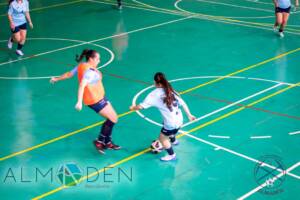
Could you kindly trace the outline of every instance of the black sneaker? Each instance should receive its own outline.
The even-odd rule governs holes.
[[[99,152],[99,153],[104,154],[105,154],[104,149],[105,151],[105,144],[97,140],[93,140],[95,141],[93,142],[96,148]]]
[[[122,148],[118,145],[114,144],[111,142],[108,143],[104,146],[108,149],[118,150]]]

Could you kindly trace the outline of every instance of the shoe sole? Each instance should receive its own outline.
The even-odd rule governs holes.
[[[95,147],[98,151],[99,153],[104,154],[105,154],[105,153],[104,149],[101,149],[96,146],[95,141],[93,143]]]
[[[16,51],[16,55],[20,56],[24,56],[24,54],[18,54]]]
[[[107,149],[114,150],[120,150],[121,148],[122,147],[116,148],[111,148],[107,147]]]
[[[160,159],[160,161],[164,162],[175,161],[177,160],[177,157],[174,158],[170,159],[172,160],[164,160]]]

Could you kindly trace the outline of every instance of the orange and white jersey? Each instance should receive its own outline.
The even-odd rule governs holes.
[[[104,98],[105,94],[104,88],[102,82],[102,76],[101,72],[97,69],[90,66],[89,64],[85,63],[81,63],[74,69],[73,69],[71,73],[75,74],[76,71],[78,73],[78,77],[79,85],[83,79],[88,83],[86,87],[84,88],[83,101],[85,105],[90,105],[94,104],[98,102],[102,99]]]

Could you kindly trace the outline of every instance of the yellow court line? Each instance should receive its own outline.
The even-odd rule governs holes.
[[[57,141],[71,136],[76,134],[80,132],[82,132],[100,125],[104,123],[106,121],[104,120],[100,122],[98,122],[93,124],[77,130],[61,136],[47,141],[29,148],[17,152],[4,157],[1,157],[0,160],[1,161],[14,157],[18,155],[23,154],[25,153],[33,150],[44,146],[46,145]],[[134,111],[131,111],[123,113],[119,115],[118,116],[118,117],[122,117],[132,113]]]
[[[300,86],[300,82],[292,85],[273,93],[262,98],[254,102],[240,108],[234,110],[219,117],[209,121],[194,128],[188,131],[177,136],[177,138],[183,137],[185,135],[199,130],[205,127],[217,122],[221,120],[237,113],[247,108],[264,101],[282,93],[297,86]],[[148,148],[144,150],[128,157],[121,160],[109,166],[107,170],[108,170],[124,163],[129,161],[150,151],[150,148]],[[38,196],[33,198],[32,200],[38,200],[48,196],[64,189],[68,187],[68,185],[73,185],[74,181],[66,186],[62,186]],[[96,175],[98,175],[104,171],[104,168],[103,168],[99,170],[78,180],[77,183],[79,183],[87,179]]]
[[[183,94],[187,93],[204,86],[212,83],[217,82],[221,80],[225,79],[230,76],[233,76],[246,71],[265,64],[283,57],[288,55],[299,51],[300,49],[300,48],[299,48],[292,50],[274,57],[258,63],[257,64],[251,65],[245,68],[229,74],[223,77],[218,78],[213,80],[199,85],[181,92],[181,94]]]
[[[264,23],[255,22],[245,21],[234,19],[233,19],[230,17],[218,16],[210,15],[199,13],[189,12],[190,14],[175,10],[167,9],[154,6],[146,4],[142,3],[144,4],[139,4],[144,6],[144,8],[140,7],[140,9],[143,9],[147,7],[150,9],[146,9],[144,10],[155,11],[152,9],[155,9],[157,11],[162,11],[162,13],[170,14],[174,14],[183,16],[193,14],[198,15],[203,17],[207,17],[212,19],[231,22],[236,23],[252,25],[258,27],[256,28],[263,27],[269,27],[270,29],[274,27],[273,26],[272,24]],[[286,27],[285,30],[300,32],[300,29],[297,29]],[[105,1],[113,3],[111,2],[113,1],[108,0]],[[195,16],[194,18],[200,18],[196,16]],[[139,8],[137,7],[131,7],[134,8]],[[99,0],[98,2],[100,2]],[[124,5],[126,5],[125,3]],[[130,7],[129,5],[128,7]]]
[[[187,132],[183,133],[179,135],[178,134],[178,139],[179,138],[189,133],[191,133],[203,128],[209,125],[221,120],[239,112],[245,109],[253,106],[257,104],[273,97],[282,93],[295,87],[300,86],[300,82],[296,83],[298,84],[294,84],[287,87],[271,94],[264,97],[247,105],[241,107],[223,115],[206,123],[194,128]]]
[[[144,150],[130,156],[115,163],[108,166],[106,170],[107,171],[110,169],[122,164],[133,159],[150,151],[150,148],[148,148]],[[57,188],[41,195],[33,198],[32,200],[38,200],[53,194],[67,188],[75,182],[73,182],[66,185],[64,185]],[[81,178],[76,182],[79,183],[80,183],[85,180],[92,177],[97,175],[103,172],[104,172],[104,168],[101,169],[95,172]]]
[[[136,3],[122,2],[122,5],[128,6],[126,5],[132,6],[136,6],[137,4]],[[116,5],[116,1],[108,0],[102,0],[108,2],[109,3],[113,3],[111,4]],[[147,7],[142,5],[139,7],[145,7],[145,8]],[[88,0],[84,0],[86,1]]]
[[[285,56],[296,52],[300,50],[300,47],[296,49],[292,50],[274,57],[261,62],[242,69],[224,76],[225,77],[218,78],[199,85],[181,92],[179,93],[181,94],[185,94],[200,88],[214,83],[222,80],[228,77],[236,75],[247,70],[249,70],[267,63]],[[29,148],[22,150],[0,158],[0,162],[16,156],[33,150],[46,145],[57,141],[68,137],[97,126],[102,124],[105,121],[100,121],[102,122],[99,122],[83,128],[61,136],[47,141]],[[131,111],[130,111],[119,115],[119,117],[123,117],[133,112]]]
[[[30,9],[30,12],[34,11],[38,11],[47,9],[52,8],[63,6],[77,3],[85,1],[83,0],[77,0],[75,1],[64,3],[56,4],[48,6],[37,8]],[[0,16],[0,17],[7,16],[7,14],[3,14],[1,15]]]

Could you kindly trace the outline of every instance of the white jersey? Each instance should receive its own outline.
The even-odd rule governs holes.
[[[29,12],[29,4],[27,0],[24,0],[20,3],[19,3],[15,0],[10,3],[8,11],[8,14],[11,15],[13,22],[15,26],[19,26],[25,23],[26,23],[26,19],[25,14],[27,12]]]
[[[162,115],[163,119],[163,125],[165,129],[170,130],[177,129],[181,127],[183,122],[183,118],[181,110],[179,107],[185,105],[185,102],[176,94],[174,94],[176,99],[173,103],[172,105],[172,109],[170,110],[164,102],[165,94],[164,89],[162,88],[157,88],[150,93],[149,93],[142,103],[139,105],[141,106],[145,109],[146,109],[153,106],[154,107],[158,108]]]
[[[279,8],[285,9],[290,7],[291,5],[291,1],[289,0],[277,0]]]

